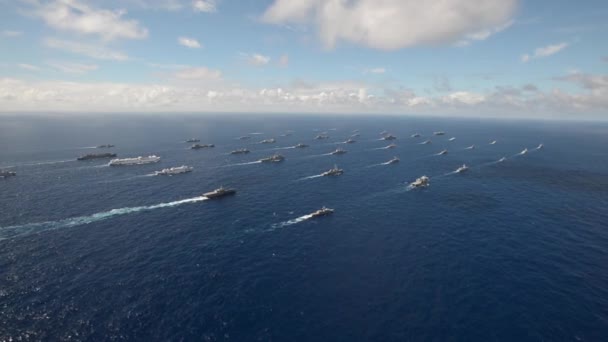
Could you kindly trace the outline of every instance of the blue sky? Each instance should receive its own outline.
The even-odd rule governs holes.
[[[93,107],[98,111],[236,111],[390,113],[485,116],[581,117],[604,118],[608,107],[608,44],[604,43],[608,28],[608,2],[596,0],[579,3],[571,1],[465,0],[422,1],[404,0],[215,0],[0,0],[0,102],[1,111],[82,111]]]

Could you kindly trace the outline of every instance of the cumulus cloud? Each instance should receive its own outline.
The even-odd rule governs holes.
[[[127,55],[119,51],[115,51],[98,44],[89,44],[66,40],[51,38],[44,39],[44,44],[48,47],[65,51],[97,59],[105,60],[124,61],[130,59]]]
[[[96,35],[107,41],[118,39],[141,39],[147,37],[149,31],[140,25],[138,21],[124,18],[126,10],[111,10],[96,8],[78,0],[55,0],[46,3],[30,2],[34,5],[33,14],[41,19],[49,26],[58,30],[90,35]]]
[[[482,40],[510,25],[518,0],[479,0],[474,2],[466,0],[424,1],[412,0],[354,0],[350,1],[336,0],[275,0],[261,17],[265,22],[275,24],[306,24],[315,26],[322,41],[327,47],[334,47],[340,40],[379,49],[391,50],[420,45],[451,43],[469,40]]]
[[[186,47],[191,48],[201,48],[202,46],[197,40],[193,38],[183,37],[179,37],[178,40],[179,44]]]
[[[525,54],[521,56],[521,61],[525,63],[533,59],[548,57],[557,53],[568,47],[570,44],[563,42],[561,43],[549,45],[542,47],[537,48],[532,54]]]
[[[217,10],[216,1],[212,0],[196,0],[192,2],[192,6],[195,11],[200,12],[210,13],[218,11]]]
[[[268,56],[263,55],[258,53],[247,54],[245,53],[241,53],[241,55],[250,65],[257,66],[264,66],[269,64],[271,60],[272,59]]]
[[[403,88],[387,88],[381,85],[357,81],[313,82],[300,80],[274,87],[245,87],[223,79],[220,71],[201,67],[189,67],[174,71],[162,85],[152,84],[101,83],[0,79],[0,108],[4,111],[32,110],[83,111],[93,106],[98,111],[243,111],[366,113],[427,114],[502,116],[506,115],[531,117],[556,116],[570,117],[585,116],[602,117],[608,110],[608,76],[597,74],[570,74],[556,79],[558,87],[544,91],[531,84],[520,86],[499,86],[484,90],[475,91],[459,89],[432,96],[424,96]],[[560,88],[560,82],[570,83],[565,89],[570,89],[572,85],[581,87],[579,91],[567,91]]]

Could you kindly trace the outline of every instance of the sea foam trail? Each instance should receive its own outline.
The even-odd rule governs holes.
[[[246,165],[260,164],[262,162],[258,160],[258,161],[249,162],[241,163],[231,164],[227,165],[219,166],[220,168],[223,167],[243,166]]]
[[[46,161],[36,162],[26,163],[22,163],[9,166],[5,166],[2,168],[11,168],[27,166],[31,166],[48,165],[64,163],[70,162],[74,162],[77,160],[73,159],[69,159],[71,160],[66,160]]]
[[[149,211],[164,208],[180,206],[180,205],[199,202],[209,199],[204,196],[200,196],[182,200],[147,206],[129,207],[115,209],[86,216],[74,217],[56,221],[51,221],[4,227],[0,227],[0,240],[7,239],[30,234],[42,231],[73,227],[92,223],[109,219],[113,217],[145,211]]]
[[[323,177],[323,175],[321,174],[317,174],[319,175],[315,175],[301,178],[296,181],[301,181],[306,180],[313,179],[321,177]]]
[[[292,225],[300,223],[310,219],[313,218],[313,214],[307,214],[309,215],[304,215],[294,219],[275,224],[272,225],[273,228],[281,228]]]

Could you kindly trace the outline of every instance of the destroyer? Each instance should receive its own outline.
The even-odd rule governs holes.
[[[246,154],[250,153],[250,150],[249,150],[245,148],[241,148],[241,149],[234,150],[229,153],[233,155],[240,154]]]
[[[394,136],[390,134],[387,135],[382,138],[382,140],[388,140],[386,141],[395,140],[398,139]]]
[[[143,157],[141,156],[133,158],[114,159],[110,161],[109,165],[112,166],[119,166],[140,165],[154,163],[159,162],[161,158],[155,155],[148,155],[150,156]]]
[[[393,164],[400,162],[400,159],[399,158],[395,156],[395,157],[392,158],[392,159],[385,163],[386,164],[388,165]]]
[[[223,197],[236,194],[236,190],[232,189],[227,189],[223,187],[221,187],[217,189],[210,192],[204,193],[203,196],[212,199],[222,198]]]
[[[412,134],[411,137],[413,138],[417,138],[421,136],[420,134],[416,133],[414,134]]]
[[[317,135],[314,139],[317,140],[321,140],[328,139],[329,137],[329,135],[325,134],[321,134]]]
[[[76,159],[80,161],[97,159],[111,158],[115,158],[117,155],[114,153],[101,153],[97,154],[90,154],[82,155]]]
[[[327,171],[322,173],[321,176],[338,176],[343,174],[344,172],[343,170],[338,168],[337,165],[334,165],[334,167]]]
[[[430,185],[430,181],[428,177],[426,176],[422,176],[410,184],[410,187],[413,188],[427,187]]]
[[[195,143],[200,142],[200,139],[195,138],[192,138],[188,139],[184,142],[189,143]]]
[[[104,144],[96,146],[96,148],[100,149],[105,148],[112,148],[116,146],[112,144]]]
[[[446,135],[444,134],[446,133],[442,131],[439,131],[432,133],[436,136]]]
[[[170,176],[180,174],[192,172],[194,168],[193,167],[182,165],[184,166],[176,167],[166,168],[160,171],[156,171],[154,175],[166,175]]]
[[[263,163],[281,162],[282,161],[285,159],[282,155],[278,154],[275,154],[269,157],[260,159],[259,161]]]
[[[0,170],[0,178],[6,178],[14,176],[16,176],[16,172],[10,171],[6,171]]]
[[[334,151],[330,153],[333,155],[341,155],[347,153],[347,151],[343,149],[339,148],[338,148]]]
[[[212,148],[216,146],[213,144],[195,144],[191,146],[191,149],[195,150],[207,148]]]
[[[266,139],[261,141],[260,144],[269,144],[274,143],[277,141],[273,138],[269,138],[271,139]]]
[[[463,164],[462,166],[458,168],[455,172],[457,173],[461,173],[467,171],[469,169],[467,165],[466,167],[466,164]]]
[[[310,214],[311,218],[326,216],[334,213],[334,209],[326,208],[327,207],[322,207],[322,208]]]
[[[305,148],[309,147],[309,145],[301,143],[299,143],[293,147],[298,148]]]

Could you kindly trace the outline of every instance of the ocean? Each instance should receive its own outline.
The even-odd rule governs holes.
[[[608,123],[588,122],[400,117],[392,116],[186,114],[62,115],[23,115],[0,116],[0,169],[15,171],[17,176],[0,180],[0,341],[402,341],[606,341],[608,337]],[[112,151],[124,158],[155,154],[162,158],[157,164],[109,168],[107,160],[75,161],[80,154]],[[153,176],[154,170],[183,165],[195,167],[192,173],[173,176]],[[237,189],[237,195],[209,201],[201,194],[222,186]],[[429,187],[410,189],[407,185],[423,175],[430,177]],[[313,219],[308,215],[324,205],[335,210],[334,214]],[[315,177],[336,165],[345,171],[340,177]],[[216,147],[191,151],[188,137]],[[286,158],[280,163],[255,162],[278,152]],[[399,138],[394,141],[379,140],[385,129]],[[95,145],[112,143],[117,147],[107,150],[93,149]],[[229,155],[236,148],[249,148],[250,154]],[[358,129],[356,143],[342,144]],[[340,146],[349,152],[342,155],[328,154]],[[267,138],[277,138],[275,144],[259,144]],[[298,143],[309,144],[308,148],[289,148]],[[330,139],[314,140],[323,131]],[[400,163],[384,164],[396,155]],[[454,173],[464,163],[470,170]],[[383,149],[393,141],[395,149]]]

